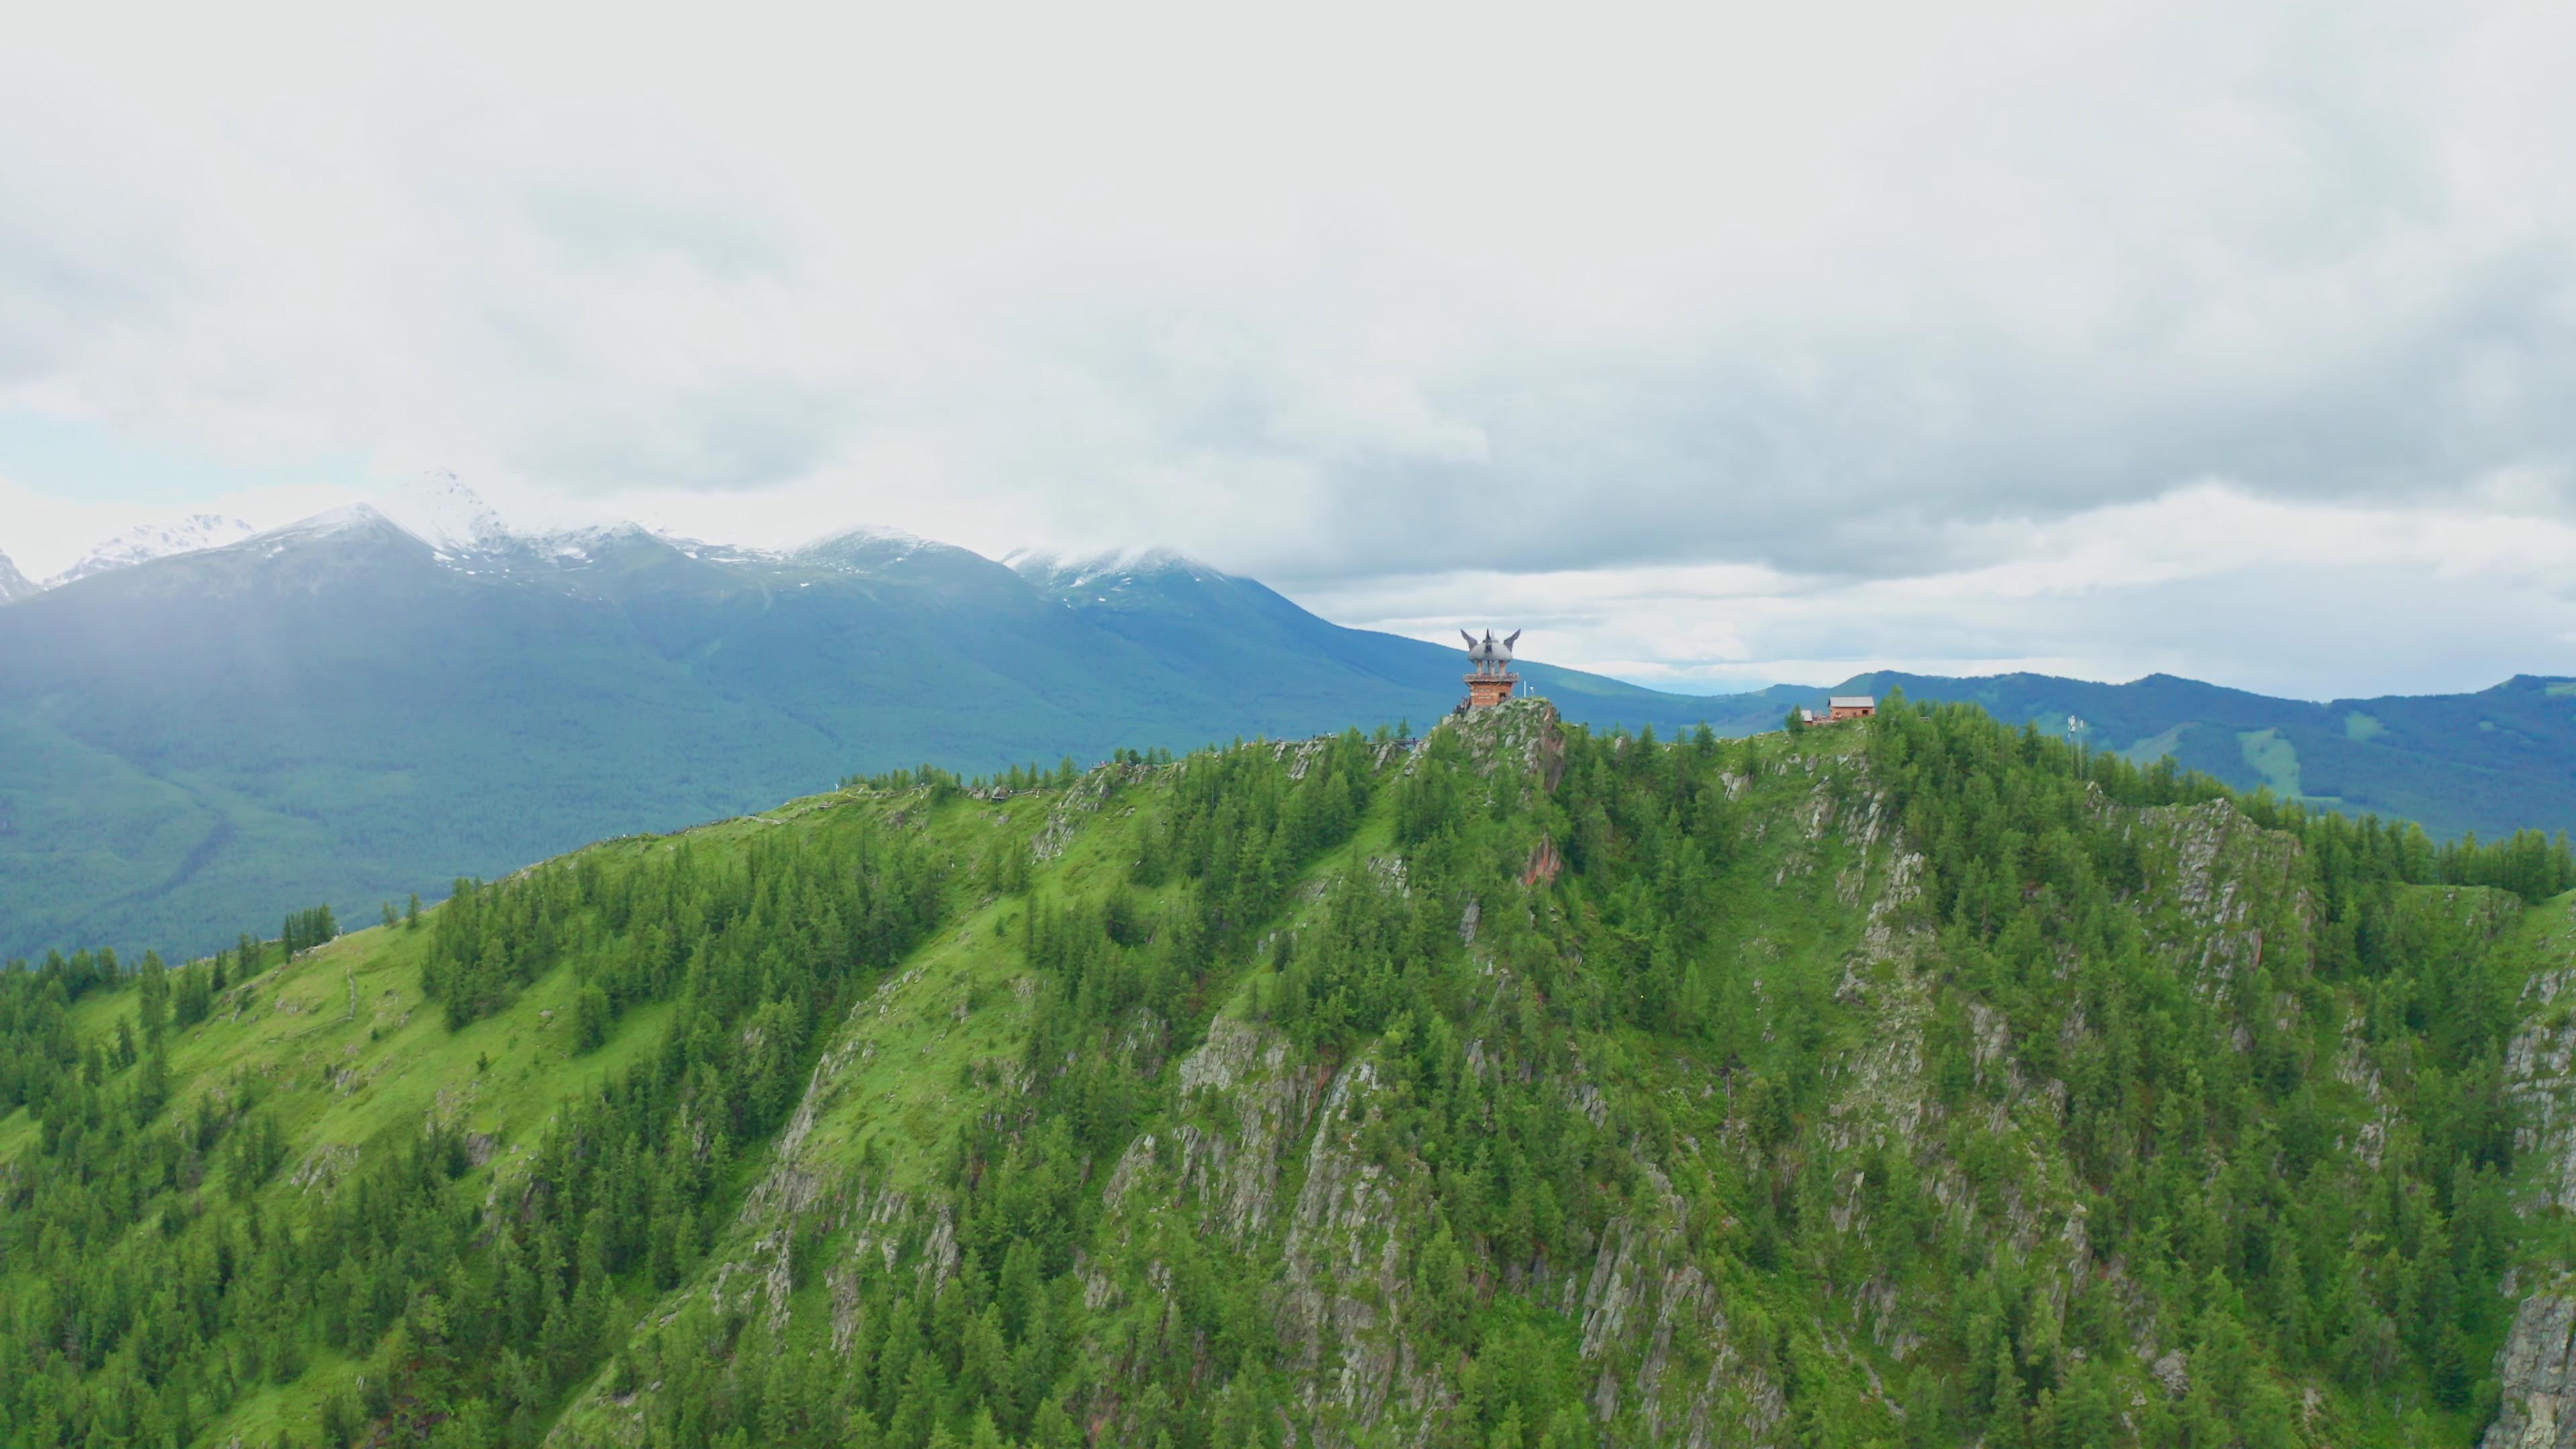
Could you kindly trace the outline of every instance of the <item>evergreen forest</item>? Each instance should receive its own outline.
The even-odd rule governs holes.
[[[1420,740],[1355,732],[963,778],[923,766],[686,833],[613,839],[428,905],[389,901],[354,932],[319,905],[194,960],[53,953],[0,974],[0,1446],[834,1446],[838,1449],[1773,1446],[2542,1445],[2558,1391],[2531,1365],[2568,1352],[2576,1165],[2576,862],[2563,835],[2441,841],[2002,724],[1974,706],[1897,699],[1871,720],[1738,739],[1583,729],[1534,699],[1451,718]]]

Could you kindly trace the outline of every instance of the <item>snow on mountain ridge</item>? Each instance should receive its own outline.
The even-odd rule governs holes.
[[[273,557],[297,540],[372,527],[396,531],[423,545],[440,564],[470,572],[520,573],[532,567],[588,565],[635,541],[654,540],[694,560],[749,567],[818,566],[860,574],[954,558],[985,560],[972,550],[884,524],[851,526],[786,548],[711,541],[626,520],[530,516],[528,499],[517,500],[506,515],[449,470],[418,473],[367,501],[351,503],[267,529],[211,514],[129,530],[102,544],[70,572],[12,591],[8,563],[0,558],[0,602],[90,574],[166,556],[257,540]],[[1061,592],[1104,588],[1113,593],[1160,579],[1226,580],[1224,572],[1166,547],[1075,553],[1020,548],[992,561],[1043,589]]]
[[[57,587],[88,576],[160,558],[225,546],[253,536],[257,529],[240,519],[200,512],[177,519],[140,524],[124,530],[93,547],[81,561],[44,581],[43,588]]]
[[[521,536],[498,511],[449,471],[437,470],[420,474],[382,495],[375,503],[376,510],[399,527],[425,543],[442,556],[481,552]]]
[[[896,527],[877,525],[864,525],[835,531],[773,555],[781,558],[880,568],[926,554],[947,554],[972,555],[972,551]]]
[[[1082,589],[1110,579],[1121,583],[1160,575],[1179,574],[1202,580],[1223,579],[1229,576],[1200,560],[1165,546],[1113,549],[1089,554],[1069,554],[1037,549],[1017,549],[1003,556],[1002,562],[1035,584],[1062,590]]]
[[[860,525],[817,537],[788,552],[804,552],[834,544],[873,544],[893,546],[909,550],[927,546],[949,547],[901,528],[883,525]]]
[[[247,543],[264,545],[267,557],[275,557],[293,542],[372,528],[391,529],[398,533],[409,534],[374,506],[361,502],[329,509],[256,534]]]

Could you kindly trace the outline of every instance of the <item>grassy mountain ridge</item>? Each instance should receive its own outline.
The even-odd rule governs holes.
[[[1909,707],[1868,726],[1736,742],[1592,734],[1530,701],[1443,726],[1419,748],[1347,734],[964,790],[947,778],[891,777],[679,836],[618,839],[282,962],[275,947],[140,978],[67,961],[13,978],[0,1001],[0,1262],[0,1442],[438,1442],[1220,1445],[1766,1443],[2463,1443],[2537,1404],[2570,1176],[2563,992],[2576,979],[2575,862],[2531,840],[2475,851],[2229,795],[2210,782],[2028,739],[1972,710]]]

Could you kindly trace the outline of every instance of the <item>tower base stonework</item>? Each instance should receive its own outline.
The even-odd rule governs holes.
[[[1509,674],[1473,674],[1465,677],[1468,692],[1466,706],[1471,709],[1495,705],[1511,698],[1519,682],[1517,676]]]

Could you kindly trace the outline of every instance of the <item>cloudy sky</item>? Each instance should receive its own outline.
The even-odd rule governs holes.
[[[434,23],[315,11],[48,6],[0,39],[0,548],[41,576],[120,524],[209,506],[271,524],[438,466],[526,516],[619,514],[709,537],[767,544],[877,522],[984,549],[1167,544],[1266,580],[1334,619],[1438,637],[1455,621],[1528,626],[1537,655],[1685,689],[1828,681],[1869,666],[2125,677],[2160,669],[2301,696],[2478,688],[2518,671],[2576,674],[2576,7],[2551,4],[2051,4],[1576,7],[1506,18],[1496,6],[735,8],[674,24],[617,11],[441,8]]]

